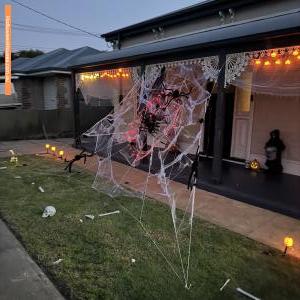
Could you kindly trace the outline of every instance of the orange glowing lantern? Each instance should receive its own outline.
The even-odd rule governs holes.
[[[271,55],[272,58],[274,58],[278,55],[277,54],[276,52],[272,52]]]
[[[262,64],[261,63],[261,62],[258,58],[256,61],[255,59],[255,64],[258,65]]]
[[[291,60],[287,59],[285,62],[286,65],[290,65],[291,64]]]
[[[260,164],[258,160],[256,159],[254,159],[254,160],[250,162],[250,169],[255,171],[259,171],[260,169]]]
[[[292,237],[287,236],[287,237],[284,238],[284,243],[285,247],[284,254],[285,256],[287,252],[287,249],[293,247],[294,241]]]
[[[280,65],[281,64],[281,60],[279,59],[278,58],[275,62],[276,65]]]
[[[296,56],[300,53],[299,52],[298,50],[294,50],[292,54],[295,56]]]
[[[266,61],[265,60],[264,65],[267,66],[271,65],[270,61]]]

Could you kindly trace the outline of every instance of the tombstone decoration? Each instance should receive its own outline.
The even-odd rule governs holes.
[[[266,144],[265,146],[266,158],[267,158],[266,163],[265,163],[268,169],[266,170],[270,173],[281,173],[283,169],[281,161],[282,159],[282,152],[284,151],[285,147],[284,143],[283,142],[280,138],[280,130],[276,129],[270,132],[270,138]]]

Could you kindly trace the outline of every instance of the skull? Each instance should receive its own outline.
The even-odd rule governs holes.
[[[56,211],[55,207],[51,206],[49,206],[45,207],[45,208],[42,215],[43,218],[46,218],[50,216],[51,217],[55,215]]]

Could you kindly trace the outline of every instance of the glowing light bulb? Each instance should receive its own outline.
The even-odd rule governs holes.
[[[295,56],[296,56],[300,53],[299,52],[298,50],[294,50],[292,54]]]
[[[275,62],[275,64],[280,65],[281,64],[281,60],[279,59],[278,58]]]
[[[299,56],[298,54],[297,59],[300,60],[300,55]]]
[[[256,65],[260,65],[261,63],[261,61],[260,60],[256,60],[255,63]]]
[[[51,149],[52,152],[55,152],[56,151],[56,147],[54,146],[52,146]]]
[[[278,55],[277,54],[276,52],[272,52],[271,55],[272,58],[274,58]]]
[[[287,59],[285,62],[286,65],[290,65],[291,64],[291,60]]]
[[[265,66],[269,66],[271,64],[270,61],[265,61],[264,64]]]
[[[50,148],[50,144],[45,144],[45,148],[48,149]]]

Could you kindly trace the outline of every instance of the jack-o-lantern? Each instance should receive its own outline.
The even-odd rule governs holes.
[[[250,169],[255,171],[259,171],[260,169],[260,164],[258,160],[254,159],[254,160],[250,162]]]

